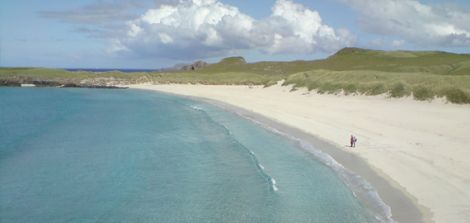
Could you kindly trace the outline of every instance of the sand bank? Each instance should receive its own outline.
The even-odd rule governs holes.
[[[314,136],[311,140],[348,168],[358,173],[375,187],[384,201],[392,207],[393,217],[400,222],[415,222],[419,220],[441,222],[467,222],[470,217],[470,150],[470,105],[445,104],[439,101],[431,102],[419,102],[408,98],[402,99],[388,99],[384,97],[320,95],[302,90],[291,92],[289,87],[273,86],[269,88],[242,86],[174,85],[137,85],[131,87],[210,99],[226,103],[265,117],[281,125],[286,125],[301,134],[305,132]],[[348,147],[350,134],[356,135],[358,139],[357,148],[352,149]],[[417,214],[417,206],[421,215]]]

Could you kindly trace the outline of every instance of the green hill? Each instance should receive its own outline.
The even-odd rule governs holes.
[[[373,70],[391,72],[419,72],[450,75],[470,75],[470,54],[458,54],[436,51],[388,51],[368,50],[356,48],[345,48],[327,59],[317,62],[316,66],[326,69],[337,70]]]
[[[216,64],[212,64],[197,72],[204,73],[215,73],[229,70],[235,72],[247,72],[261,74],[291,74],[299,72],[319,69],[340,71],[353,70],[372,70],[390,72],[419,72],[436,74],[455,75],[470,75],[470,54],[458,54],[436,51],[389,51],[371,50],[356,48],[344,48],[328,58],[323,60],[305,61],[279,62],[266,62],[246,63],[242,57],[235,57],[227,58]]]

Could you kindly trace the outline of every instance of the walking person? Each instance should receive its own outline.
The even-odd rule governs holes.
[[[356,146],[357,138],[353,135],[351,135],[350,138],[350,147],[353,148]]]
[[[354,138],[355,138],[352,134],[350,137],[350,146],[351,148],[354,147]]]

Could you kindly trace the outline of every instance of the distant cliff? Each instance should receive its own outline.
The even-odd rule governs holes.
[[[198,70],[203,68],[209,65],[207,64],[209,63],[207,63],[203,61],[197,61],[192,64],[183,66],[182,65],[181,70],[189,71],[192,70]]]

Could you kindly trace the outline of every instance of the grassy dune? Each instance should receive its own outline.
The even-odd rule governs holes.
[[[105,72],[101,73],[83,72],[71,72],[60,69],[32,68],[0,68],[0,80],[20,80],[24,82],[34,80],[73,81],[96,80],[107,81],[111,80],[118,83],[139,83],[143,82],[166,83],[187,83],[245,85],[262,85],[269,86],[280,80],[284,80],[286,85],[292,84],[294,88],[303,87],[323,93],[365,94],[370,95],[386,94],[395,97],[412,96],[418,100],[430,100],[436,97],[446,97],[451,103],[470,103],[470,54],[457,54],[435,51],[382,51],[353,48],[345,48],[325,60],[306,61],[246,63],[242,57],[225,58],[220,62],[195,71],[187,71],[139,73]]]
[[[283,75],[266,75],[254,73],[246,72],[240,72],[222,71],[217,73],[194,73],[186,72],[164,73],[150,73],[149,75],[154,82],[163,83],[179,83],[184,84],[188,83],[195,84],[230,85],[267,85],[270,83],[275,85],[276,81],[284,79],[287,76]]]
[[[301,87],[306,87],[310,90],[316,90],[320,93],[330,93],[361,94],[372,95],[387,94],[393,97],[413,96],[416,100],[431,100],[435,97],[446,97],[448,101],[455,103],[470,103],[470,75],[442,75],[418,72],[390,72],[363,70],[350,71],[315,70],[289,75],[284,83],[285,85],[292,84],[294,88]]]

